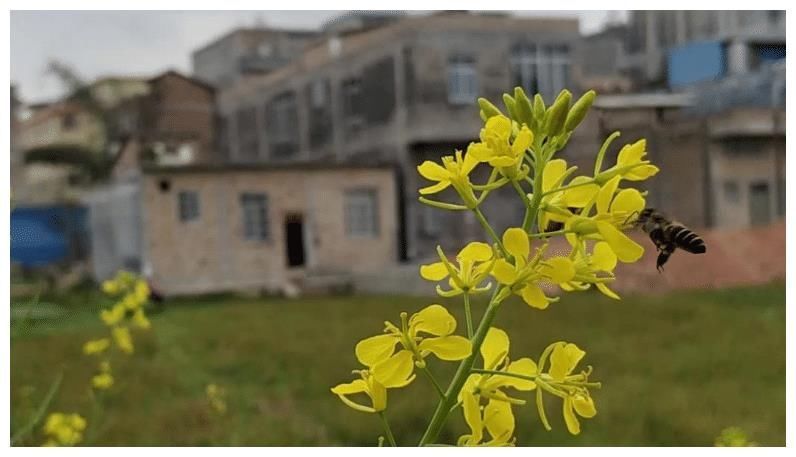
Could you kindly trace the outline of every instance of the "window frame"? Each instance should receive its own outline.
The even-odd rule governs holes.
[[[479,87],[477,62],[474,57],[461,55],[454,55],[448,59],[447,74],[447,100],[449,104],[458,106],[461,105],[469,105],[473,103],[477,100]],[[465,92],[464,86],[466,86],[469,92]]]
[[[346,237],[357,239],[367,238],[374,239],[379,237],[381,228],[380,225],[379,198],[378,189],[374,187],[361,187],[357,188],[348,189],[344,191],[344,206],[343,210],[344,220],[344,229]],[[360,219],[355,222],[355,217],[353,213],[354,210],[363,212],[358,217],[369,212],[369,221],[363,222],[364,218]],[[367,202],[370,205],[363,211],[363,202]]]
[[[177,194],[177,213],[179,221],[184,224],[194,222],[199,220],[201,216],[199,193],[194,190],[180,190]]]
[[[269,242],[271,239],[271,221],[269,213],[269,199],[267,194],[262,192],[244,192],[239,195],[239,201],[241,210],[242,234],[244,240],[252,242]],[[260,204],[261,206],[252,209],[252,204]],[[255,210],[260,214],[253,215]]]

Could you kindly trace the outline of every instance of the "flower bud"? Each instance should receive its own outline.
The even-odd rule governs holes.
[[[514,99],[508,94],[503,93],[503,100],[509,114],[512,119],[517,119],[516,107],[516,103]]]
[[[548,111],[548,117],[546,127],[547,135],[550,137],[556,136],[561,133],[563,127],[568,113],[571,99],[571,94],[568,90],[563,90]]]
[[[521,87],[516,87],[514,92],[515,104],[515,108],[517,115],[516,121],[521,124],[524,124],[529,127],[532,127],[534,118],[533,116],[531,103]]]
[[[543,125],[545,119],[546,107],[543,98],[540,93],[534,96],[533,111],[533,115],[539,124],[539,125]]]
[[[572,107],[567,116],[565,124],[565,131],[573,131],[582,121],[585,117],[593,103],[596,96],[596,91],[590,90],[580,97]]]
[[[501,111],[493,104],[485,98],[478,98],[478,104],[480,108],[480,113],[483,120],[486,121],[490,118],[494,116],[502,115]]]

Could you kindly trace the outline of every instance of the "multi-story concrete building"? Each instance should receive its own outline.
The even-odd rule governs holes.
[[[518,18],[508,16],[446,12],[420,17],[408,17],[368,31],[327,37],[289,64],[260,77],[250,78],[219,92],[217,99],[226,154],[232,163],[280,163],[309,162],[386,163],[394,166],[399,177],[401,258],[412,258],[432,252],[435,244],[456,245],[479,234],[477,223],[467,215],[443,212],[425,207],[417,201],[417,189],[424,184],[414,167],[423,161],[454,153],[454,148],[463,148],[476,137],[482,125],[475,102],[477,95],[498,101],[503,92],[520,85],[529,93],[541,92],[548,101],[565,87],[578,93],[579,67],[573,57],[579,34],[577,19]],[[516,224],[521,216],[519,202],[490,205],[501,225]]]
[[[216,87],[227,87],[248,76],[264,74],[283,66],[299,56],[309,42],[317,36],[317,31],[285,30],[270,28],[240,28],[232,31],[192,53],[192,76]]]

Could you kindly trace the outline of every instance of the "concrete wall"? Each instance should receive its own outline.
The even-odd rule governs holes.
[[[145,175],[142,184],[146,261],[153,273],[155,284],[167,293],[194,293],[251,288],[256,289],[278,290],[289,280],[300,281],[313,271],[348,273],[377,270],[396,263],[397,253],[396,193],[392,169],[375,169],[254,170],[228,171],[155,172]],[[379,232],[375,238],[349,237],[345,231],[344,196],[345,190],[371,187],[377,192]],[[266,193],[268,200],[269,238],[264,241],[247,240],[244,236],[243,219],[240,194],[246,192]],[[306,266],[298,268],[287,268],[285,237],[285,216],[292,213],[303,214]],[[182,223],[178,217],[178,193],[185,190],[196,191],[199,195],[200,215],[198,220]],[[162,182],[169,182],[169,191],[162,190]]]

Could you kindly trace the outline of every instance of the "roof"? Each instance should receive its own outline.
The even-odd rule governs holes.
[[[193,84],[206,89],[211,92],[215,92],[215,87],[207,83],[200,80],[183,74],[173,69],[169,69],[149,79],[147,82],[151,84],[167,76],[175,76],[179,78],[183,79]]]
[[[595,100],[594,107],[601,109],[622,109],[645,108],[676,108],[692,106],[694,103],[694,99],[693,95],[685,93],[636,93],[632,94],[608,95],[598,96]]]
[[[213,47],[219,43],[228,39],[233,36],[244,33],[278,34],[279,33],[301,35],[311,35],[318,34],[318,31],[309,29],[295,29],[268,27],[239,27],[228,31],[191,52],[191,55],[195,55]]]
[[[209,164],[203,164],[176,166],[168,166],[146,165],[142,167],[142,171],[146,174],[154,175],[159,174],[170,174],[168,175],[201,173],[208,174],[217,174],[233,172],[243,172],[252,171],[256,172],[301,171],[311,172],[345,170],[390,170],[397,166],[389,163],[369,164],[331,163],[309,162],[289,162],[287,163],[274,163],[266,164],[262,163],[252,164],[223,164],[219,165]]]

